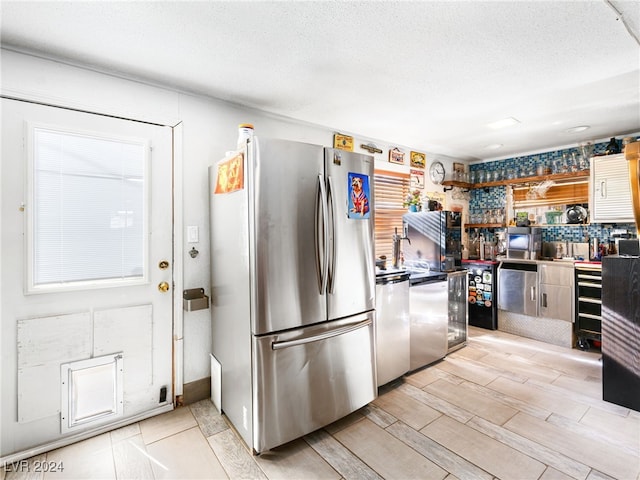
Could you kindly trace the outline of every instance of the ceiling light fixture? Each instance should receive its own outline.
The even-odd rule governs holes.
[[[491,144],[486,146],[483,148],[490,150],[496,150],[501,148],[505,145],[501,144]]]
[[[515,125],[521,123],[521,122],[513,117],[508,117],[501,120],[496,121],[488,124],[486,126],[493,129],[499,129]]]
[[[564,133],[571,134],[578,133],[586,130],[590,128],[590,126],[588,125],[584,125],[580,126],[577,126],[569,128],[565,130],[564,129]]]

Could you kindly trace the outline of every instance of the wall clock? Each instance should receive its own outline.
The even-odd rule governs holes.
[[[434,161],[431,165],[429,169],[429,174],[431,181],[435,184],[440,184],[444,181],[445,175],[445,169],[443,164],[438,161]]]

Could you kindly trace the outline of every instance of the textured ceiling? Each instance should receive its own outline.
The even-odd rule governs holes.
[[[640,1],[518,1],[372,2],[319,1],[247,2],[235,1],[19,2],[1,1],[1,39],[3,47],[37,53],[94,68],[221,99],[356,134],[467,161],[508,157],[543,149],[640,131]],[[499,130],[489,129],[487,123],[513,116],[522,123]],[[565,134],[565,128],[589,124],[591,128],[579,134]],[[485,148],[490,144],[503,144],[499,151]]]

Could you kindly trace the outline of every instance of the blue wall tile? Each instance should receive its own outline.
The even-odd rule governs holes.
[[[504,173],[511,169],[518,172],[518,176],[524,176],[535,175],[536,169],[540,164],[547,168],[553,168],[565,159],[581,156],[577,147],[562,150],[539,153],[533,155],[517,157],[486,163],[470,165],[469,170],[477,175],[479,171],[483,171],[492,178],[497,171],[498,178],[502,179]],[[625,229],[631,233],[635,232],[635,224],[592,224],[586,225],[543,227],[542,233],[544,242],[558,241],[587,242],[593,238],[598,238],[602,242],[611,241],[613,229]],[[476,212],[483,212],[489,209],[506,208],[506,187],[499,186],[485,189],[472,189],[469,204],[470,215]],[[609,141],[595,144],[593,154],[603,154]]]

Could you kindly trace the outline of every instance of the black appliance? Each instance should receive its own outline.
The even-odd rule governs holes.
[[[601,342],[602,305],[602,267],[600,263],[592,262],[575,262],[575,269],[576,300],[575,311],[575,327],[577,338],[577,347],[583,350],[588,350],[594,341]]]
[[[497,268],[498,262],[488,261],[464,261],[463,266],[468,270],[468,308],[469,324],[478,327],[493,330],[497,330]]]
[[[405,266],[410,269],[420,268],[438,272],[449,272],[461,269],[461,216],[460,212],[442,211],[434,211],[432,212],[422,212],[408,213],[403,215],[404,230],[410,241],[404,245],[404,252]]]
[[[602,368],[603,400],[640,411],[640,356],[637,349],[640,344],[640,280],[640,257],[605,256],[602,261]]]

